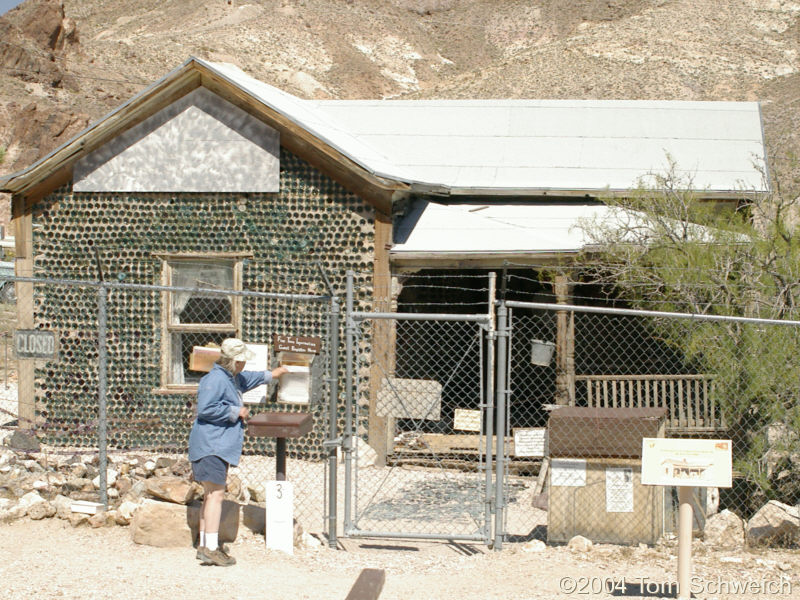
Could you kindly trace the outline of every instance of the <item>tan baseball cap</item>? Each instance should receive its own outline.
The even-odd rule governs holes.
[[[238,361],[247,361],[255,357],[255,353],[248,348],[243,341],[235,338],[228,338],[223,341],[221,345],[221,352],[222,356]]]

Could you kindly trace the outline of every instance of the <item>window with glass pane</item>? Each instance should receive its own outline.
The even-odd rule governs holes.
[[[193,347],[199,345],[220,344],[223,339],[236,336],[239,328],[237,318],[240,299],[235,296],[225,296],[190,290],[167,292],[167,344],[166,353],[168,366],[166,385],[177,385],[196,384],[204,373],[188,370],[189,358]],[[194,257],[168,260],[166,264],[168,285],[182,288],[232,290],[239,290],[237,271],[238,261],[230,258]]]

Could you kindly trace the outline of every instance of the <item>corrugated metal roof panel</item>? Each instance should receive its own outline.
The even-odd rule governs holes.
[[[411,183],[446,186],[459,190],[482,189],[624,190],[635,186],[639,177],[667,170],[669,156],[676,162],[679,172],[692,176],[695,189],[726,192],[744,189],[764,189],[761,174],[754,164],[765,162],[759,105],[752,102],[615,101],[591,100],[350,100],[301,100],[246,75],[235,66],[206,63],[269,105],[276,108],[375,174]]]

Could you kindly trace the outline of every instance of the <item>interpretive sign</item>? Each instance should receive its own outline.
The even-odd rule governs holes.
[[[546,428],[519,428],[513,430],[514,442],[514,455],[518,457],[544,457],[546,454],[546,448],[547,432]]]
[[[587,462],[583,459],[552,459],[550,469],[551,475],[550,486],[582,487],[586,485],[586,472]]]
[[[247,347],[254,353],[254,357],[245,363],[244,371],[267,371],[269,363],[269,347],[265,344],[247,344]],[[243,393],[242,397],[243,403],[258,403],[265,402],[268,390],[267,385],[261,385],[248,391]]]
[[[651,485],[705,487],[732,487],[732,440],[653,438],[643,438],[642,447],[642,484]]]
[[[455,430],[479,432],[481,427],[481,410],[476,410],[456,408],[454,412],[454,423],[453,427]]]
[[[634,511],[633,469],[629,467],[609,467],[605,469],[606,479],[605,483],[606,499],[606,512],[613,513],[630,513]]]

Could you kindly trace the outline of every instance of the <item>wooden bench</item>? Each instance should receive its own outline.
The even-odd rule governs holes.
[[[701,374],[668,375],[660,374],[646,375],[576,375],[576,381],[583,381],[586,385],[586,402],[588,407],[667,407],[667,433],[719,432],[726,428],[714,395],[714,380],[712,376]]]

